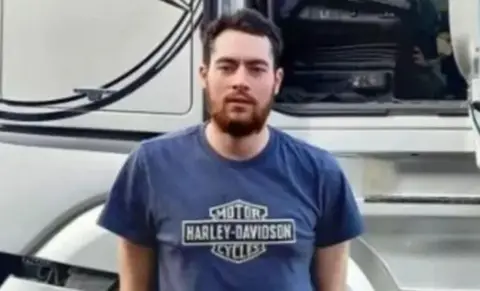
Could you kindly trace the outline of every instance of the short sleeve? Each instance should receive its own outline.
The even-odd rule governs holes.
[[[334,160],[332,163],[319,180],[319,192],[321,204],[322,214],[317,224],[316,235],[316,247],[326,247],[350,240],[362,234],[364,230],[363,220],[357,205],[356,200],[346,177],[338,164]]]
[[[103,210],[99,218],[98,223],[100,226],[134,243],[145,246],[153,247],[155,235],[152,216],[149,207],[150,185],[145,165],[144,153],[141,147],[129,154],[129,156],[119,172],[114,182]]]

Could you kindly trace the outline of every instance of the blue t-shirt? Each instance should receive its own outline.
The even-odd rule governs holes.
[[[99,221],[101,226],[133,242],[155,248],[157,255],[157,287],[163,291],[274,291],[311,290],[310,264],[316,247],[324,247],[354,238],[363,232],[363,223],[347,180],[331,154],[272,128],[268,144],[260,154],[248,161],[234,161],[223,158],[210,147],[204,133],[204,124],[177,132],[171,133],[142,142],[139,148],[132,153],[119,173]]]

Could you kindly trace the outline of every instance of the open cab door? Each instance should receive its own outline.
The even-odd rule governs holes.
[[[281,92],[277,95],[273,113],[268,121],[294,135],[336,152],[353,153],[444,153],[473,152],[467,97],[467,85],[457,66],[450,42],[449,9],[446,1],[428,0],[368,0],[364,1],[348,0],[329,1],[299,0],[292,1],[245,0],[203,1],[207,3],[218,3],[215,9],[236,9],[240,7],[255,8],[273,20],[282,31],[285,47],[282,65],[285,69],[285,79]]]
[[[463,76],[468,80],[469,86],[469,101],[468,105],[471,121],[472,133],[474,140],[476,159],[477,165],[480,169],[480,75],[480,1],[450,1],[449,5],[450,15],[450,23],[452,34],[452,44],[456,62]]]
[[[202,94],[197,83],[197,65],[200,59],[200,41],[197,33],[202,14],[202,0],[184,1],[142,0],[138,1],[122,0],[94,0],[74,1],[52,0],[3,0],[0,8],[2,37],[1,68],[0,123],[25,127],[42,126],[65,128],[144,132],[166,132],[200,122],[203,114]]]

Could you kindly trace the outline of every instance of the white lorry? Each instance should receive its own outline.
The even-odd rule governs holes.
[[[248,6],[259,10],[280,25],[286,44],[284,63],[287,72],[284,86],[276,101],[269,123],[336,154],[352,183],[367,226],[366,234],[353,242],[348,275],[349,288],[356,291],[433,290],[479,290],[478,265],[480,261],[480,181],[475,159],[480,153],[479,127],[475,117],[479,93],[477,89],[480,5],[478,0],[317,0],[231,1],[225,0],[81,0],[1,0],[0,190],[0,290],[116,290],[116,238],[95,224],[113,180],[131,148],[142,139],[201,122],[205,119],[203,97],[196,75],[202,57],[198,29],[201,18],[212,19],[220,13]]]

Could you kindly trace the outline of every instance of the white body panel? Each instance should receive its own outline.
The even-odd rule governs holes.
[[[61,224],[68,223],[71,215],[78,215],[91,203],[101,203],[119,169],[127,155],[111,153],[22,146],[0,143],[0,194],[0,228],[2,232],[0,236],[0,252],[19,254],[26,252],[31,248],[35,248],[34,244],[39,243],[38,239],[49,232],[55,231],[54,227],[57,222]]]
[[[84,87],[95,88],[127,71],[142,59],[167,36],[173,26],[181,17],[182,11],[161,1],[151,1],[105,0],[101,1],[89,0],[80,2],[56,0],[35,1],[29,0],[5,0],[4,13],[3,52],[4,54],[2,88],[3,95],[16,100],[33,101],[71,95],[74,88]],[[190,60],[190,47],[188,46],[171,63],[156,81],[148,84],[133,97],[108,107],[108,110],[119,111],[184,114],[190,110],[192,100],[188,98],[177,98],[178,95],[189,96],[191,91]],[[183,80],[184,86],[179,87],[165,86],[168,80]],[[166,54],[173,42],[173,38],[159,53]],[[189,28],[188,18],[181,23]],[[112,89],[117,89],[126,82],[121,82]],[[182,31],[177,30],[175,37]]]
[[[412,117],[404,116],[382,117],[317,118],[300,119],[287,116],[274,112],[269,122],[296,136],[335,152],[342,153],[369,154],[398,153],[473,153],[475,149],[474,140],[475,134],[472,130],[470,119],[463,117],[440,117],[436,116],[426,117]]]

